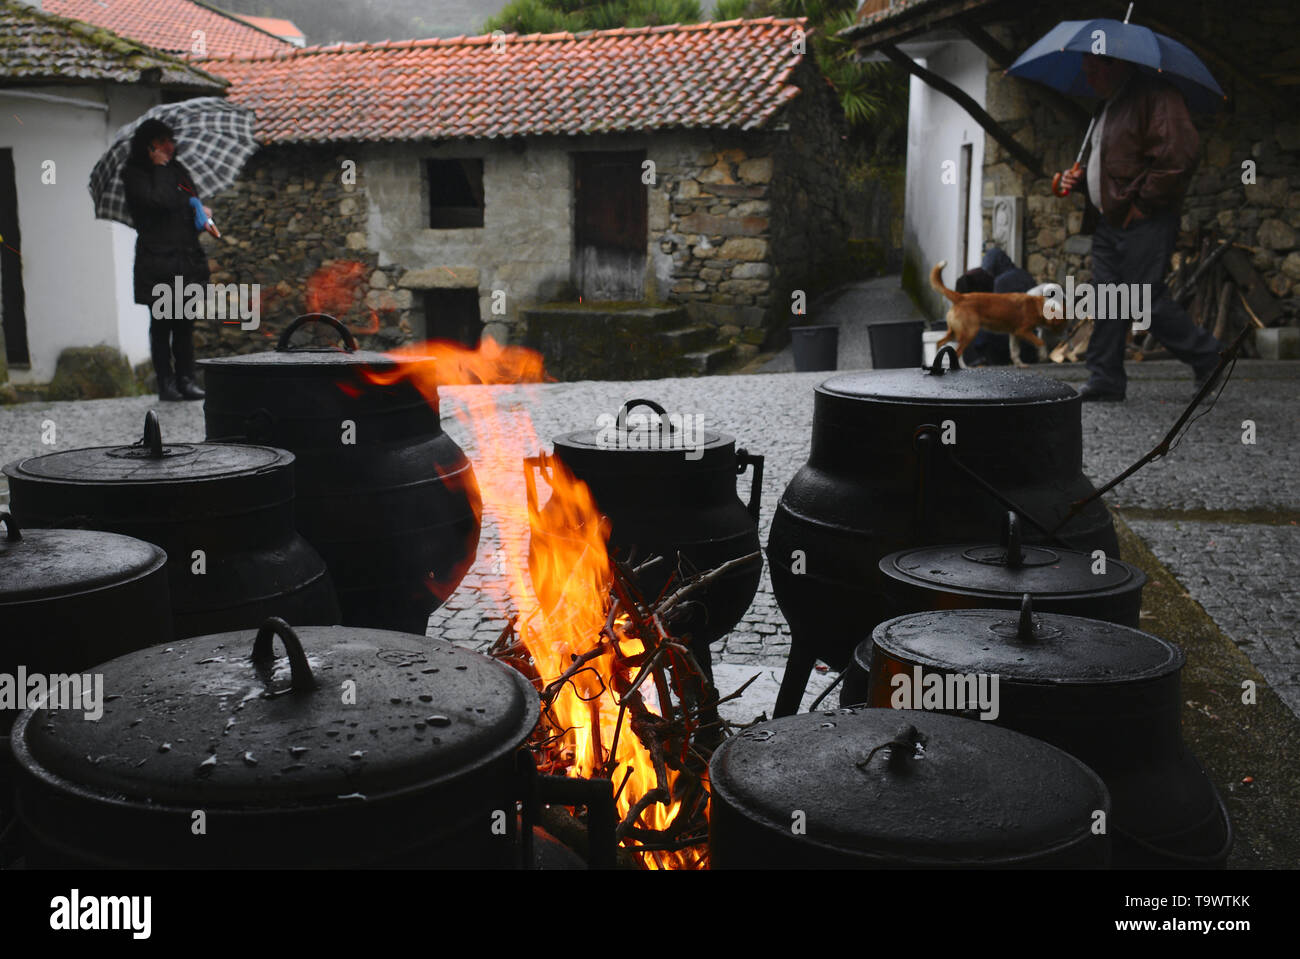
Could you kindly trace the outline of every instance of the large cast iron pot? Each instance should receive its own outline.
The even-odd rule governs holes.
[[[1020,612],[963,609],[912,614],[883,622],[855,654],[859,661],[871,660],[867,703],[872,706],[915,706],[917,687],[956,676],[997,676],[996,715],[990,721],[1053,744],[1088,764],[1106,783],[1115,804],[1110,824],[1115,865],[1223,867],[1232,843],[1232,829],[1220,796],[1181,738],[1180,673],[1186,657],[1174,644],[1126,626],[1073,616],[1034,612],[1026,595]],[[960,703],[945,702],[942,707],[959,712]]]
[[[21,530],[9,512],[0,512],[6,535],[0,541],[0,674],[13,684],[14,702],[0,701],[0,822],[6,821],[12,777],[9,731],[23,704],[18,697],[34,690],[29,677],[84,675],[102,661],[142,647],[168,642],[173,638],[165,552],[152,544],[116,534],[79,530]],[[83,684],[70,685],[70,691],[84,690]]]
[[[442,430],[431,377],[422,377],[429,399],[406,377],[385,384],[370,381],[364,371],[383,373],[397,370],[397,362],[383,354],[358,350],[352,334],[332,316],[307,313],[285,329],[274,352],[202,360],[207,396],[204,407],[208,440],[263,443],[292,451],[296,458],[296,508],[298,529],[326,560],[338,595],[344,623],[423,634],[432,611],[452,593],[474,561],[479,537],[480,498],[472,467],[459,446]],[[345,349],[290,349],[290,337],[310,322],[329,324],[342,336]],[[433,357],[405,361],[432,370]]]
[[[766,547],[775,595],[791,629],[792,648],[775,714],[786,715],[796,711],[812,665],[819,658],[839,669],[848,663],[854,648],[887,613],[878,561],[896,550],[930,544],[996,540],[1008,508],[1024,518],[1025,542],[1119,555],[1111,518],[1100,501],[1093,502],[1054,536],[1046,534],[1065,518],[1072,504],[1095,491],[1081,471],[1081,399],[1069,385],[1019,370],[945,368],[945,356],[955,365],[953,350],[944,348],[929,369],[899,369],[841,374],[816,388],[810,457],[787,487],[775,511]]]
[[[1054,547],[1024,545],[1018,515],[1007,513],[1001,544],[984,543],[921,547],[892,553],[879,560],[886,609],[891,617],[929,610],[968,608],[1020,609],[1024,594],[1031,594],[1036,611],[1081,616],[1139,628],[1144,572],[1120,560]],[[866,676],[856,654],[846,673],[840,701],[847,706],[866,700]]]
[[[1045,743],[987,723],[928,713],[905,714],[886,709],[842,709],[781,718],[755,726],[725,741],[711,759],[710,858],[712,868],[907,867],[973,867],[1106,866],[1108,839],[1092,830],[1098,814],[1109,814],[1110,801],[1099,777],[1078,760]]]
[[[144,438],[137,445],[79,449],[20,460],[3,467],[9,482],[12,512],[25,527],[63,528],[76,527],[115,532],[152,543],[166,550],[174,632],[178,638],[254,625],[270,615],[285,615],[307,624],[338,623],[338,606],[323,560],[293,527],[294,455],[281,449],[221,444],[164,444],[155,412],[147,413]]]
[[[710,571],[759,551],[758,522],[764,457],[735,449],[734,437],[702,430],[688,449],[680,432],[668,427],[668,415],[660,405],[648,400],[631,400],[600,430],[583,430],[556,437],[554,456],[574,475],[587,484],[598,507],[611,523],[609,546],[616,556],[638,562],[657,555],[664,560],[638,573],[637,584],[646,598],[657,598],[676,570],[679,554],[683,570]],[[709,644],[726,635],[742,617],[755,597],[761,575],[761,557],[728,570],[693,597],[697,602],[688,615],[673,624],[676,635],[691,635],[693,652],[707,671],[710,663]],[[525,460],[526,485],[529,507],[535,514],[539,507],[535,471],[547,475],[549,458],[542,456]],[[742,502],[736,491],[736,477],[752,467],[748,504]],[[641,430],[631,409],[645,405],[658,419],[643,417]],[[543,534],[534,527],[530,567]],[[542,512],[556,509],[549,502]]]
[[[510,668],[447,642],[394,632],[341,626],[294,629],[273,618],[256,630],[199,637],[130,654],[100,666],[110,700],[99,723],[41,709],[22,714],[13,728],[19,818],[28,837],[28,859],[36,864],[192,867],[519,866],[534,862],[532,851],[517,837],[516,802],[540,797],[530,754],[519,749],[538,719],[539,698],[527,680]],[[608,780],[558,782],[562,801],[589,803],[606,839],[604,862],[613,861],[613,796]],[[524,839],[532,836],[531,817],[525,817]],[[273,644],[278,637],[286,655],[276,656]]]

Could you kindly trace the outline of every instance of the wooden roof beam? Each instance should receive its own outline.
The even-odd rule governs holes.
[[[1013,157],[1037,177],[1045,177],[1041,162],[1000,125],[967,93],[943,77],[918,64],[892,44],[880,44],[879,48],[888,58],[928,85],[952,99],[960,106]]]

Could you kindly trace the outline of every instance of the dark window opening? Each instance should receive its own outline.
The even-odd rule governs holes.
[[[454,341],[471,348],[478,347],[483,324],[480,317],[478,289],[470,288],[425,291],[424,295],[425,335],[428,339]]]
[[[483,162],[481,158],[465,159],[428,159],[426,168],[429,198],[429,226],[434,229],[481,228],[484,224]]]

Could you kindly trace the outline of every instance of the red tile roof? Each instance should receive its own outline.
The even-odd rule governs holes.
[[[136,41],[173,54],[190,55],[195,42],[193,31],[202,30],[207,56],[241,55],[247,56],[269,55],[293,47],[285,41],[238,18],[192,0],[49,0],[43,0],[42,7],[45,11],[104,27]]]
[[[13,0],[0,0],[0,86],[58,83],[75,85],[97,80],[127,84],[156,84],[164,88],[221,95],[225,82],[180,59],[123,38],[106,29],[75,20],[60,17]]]
[[[205,59],[205,68],[232,81],[228,99],[254,109],[262,142],[384,141],[594,133],[683,127],[761,129],[800,90],[791,79],[803,56],[793,51],[797,31],[806,30],[806,19],[764,19],[570,33],[486,36],[311,47],[260,59]]]
[[[294,38],[305,39],[305,34],[289,19],[255,16],[244,14],[232,14],[248,23],[279,38],[290,39]]]

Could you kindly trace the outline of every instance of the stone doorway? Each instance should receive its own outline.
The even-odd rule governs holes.
[[[8,365],[12,367],[26,368],[30,361],[25,315],[25,301],[20,254],[22,248],[18,220],[15,172],[12,148],[2,148],[0,154],[0,245],[0,314],[3,318],[3,345]]]
[[[478,290],[474,288],[429,289],[423,294],[425,327],[424,334],[427,339],[455,341],[472,349],[478,346],[484,325],[481,319]]]

